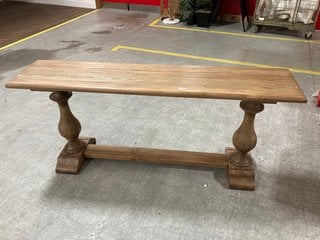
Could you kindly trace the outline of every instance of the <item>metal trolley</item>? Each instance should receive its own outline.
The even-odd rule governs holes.
[[[320,0],[257,0],[256,5],[253,22],[254,32],[259,32],[262,26],[268,26],[281,27],[286,28],[290,30],[295,30],[304,33],[305,39],[310,39],[315,28],[316,20],[318,15],[319,9],[319,5]]]

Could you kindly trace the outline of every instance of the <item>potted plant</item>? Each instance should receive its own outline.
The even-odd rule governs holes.
[[[212,18],[212,12],[213,14],[212,8],[213,10],[212,1],[214,0],[196,0],[196,8],[195,12],[196,18],[196,22],[198,27],[205,27],[209,28]]]
[[[180,10],[181,17],[181,21],[187,23],[185,24],[191,25],[195,24],[195,5],[194,0],[180,0],[179,6]]]

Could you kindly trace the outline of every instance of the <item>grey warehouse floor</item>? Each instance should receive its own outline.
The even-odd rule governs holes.
[[[0,240],[41,239],[111,239],[218,239],[320,239],[320,108],[316,108],[311,96],[320,86],[320,33],[316,32],[308,44],[302,36],[265,32],[255,34],[250,31],[244,37],[239,23],[211,27],[208,31],[221,31],[214,32],[147,26],[160,15],[154,12],[104,8],[73,22],[6,49],[0,52],[0,151],[2,164],[0,174]],[[228,190],[225,171],[138,163],[95,160],[90,161],[79,175],[57,175],[54,170],[57,156],[65,142],[57,132],[58,112],[57,105],[48,99],[49,93],[20,90],[4,89],[5,82],[13,77],[24,67],[37,59],[64,59],[69,60],[210,65],[233,65],[220,59],[294,68],[293,74],[309,100],[307,104],[288,104],[266,105],[264,111],[257,115],[256,126],[258,144],[252,153],[257,165],[256,190],[252,192]],[[232,146],[231,137],[241,121],[243,113],[236,101],[170,98],[80,93],[75,93],[70,102],[71,108],[82,124],[82,135],[96,137],[99,144],[136,146],[209,152],[223,152],[226,146]],[[184,57],[180,54],[197,55],[197,59]],[[116,51],[110,51],[117,45],[127,46]],[[174,52],[176,56],[169,56],[166,52]],[[158,21],[155,26],[164,26]],[[173,27],[185,28],[182,24]],[[161,54],[149,50],[160,50]]]

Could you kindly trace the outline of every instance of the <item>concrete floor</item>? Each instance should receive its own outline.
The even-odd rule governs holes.
[[[57,132],[58,110],[56,104],[48,100],[49,93],[4,89],[4,83],[13,77],[24,67],[37,59],[58,59],[98,61],[214,65],[230,65],[225,63],[189,59],[123,49],[115,52],[110,51],[115,45],[122,45],[209,57],[320,71],[320,33],[314,34],[312,43],[257,38],[211,33],[148,27],[149,23],[158,17],[157,13],[104,8],[76,21],[0,52],[0,151],[2,164],[0,174],[0,239],[58,239],[210,239],[320,239],[320,111],[309,96],[320,87],[320,75],[293,73],[309,100],[308,104],[288,104],[266,105],[265,110],[257,116],[256,127],[259,142],[253,152],[257,166],[257,190],[252,192],[228,190],[225,171],[124,162],[92,160],[79,175],[57,175],[54,170],[57,156],[65,141]],[[70,102],[73,111],[82,123],[82,135],[96,137],[99,143],[108,144],[215,152],[223,152],[226,146],[232,146],[231,137],[241,120],[243,114],[236,101],[209,100],[75,93]],[[241,34],[241,25],[237,23],[213,27],[209,30],[228,31]],[[258,36],[284,37],[274,33],[262,33]],[[283,36],[300,40],[301,36]]]

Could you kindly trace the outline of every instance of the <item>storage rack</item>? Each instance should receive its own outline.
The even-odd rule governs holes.
[[[287,29],[292,30],[298,31],[304,33],[305,39],[310,39],[315,28],[316,21],[319,11],[319,4],[320,0],[257,0],[256,5],[253,22],[254,32],[259,32],[262,26],[282,27]]]

